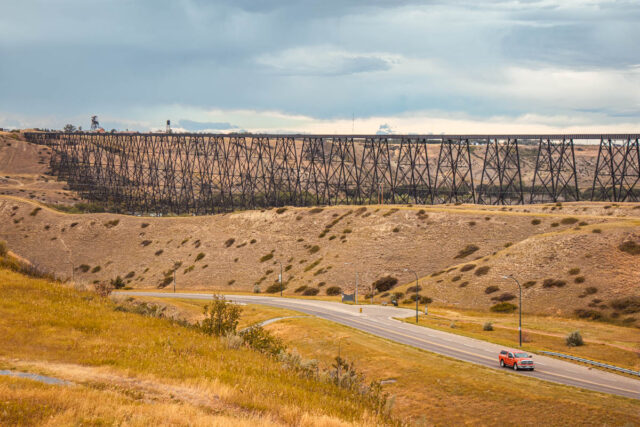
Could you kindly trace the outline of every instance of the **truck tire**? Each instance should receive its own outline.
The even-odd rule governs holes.
[[[518,371],[519,368],[518,367],[517,362],[514,362],[513,367],[514,370],[517,371]]]
[[[500,365],[503,369],[505,367],[504,360],[501,359],[500,361]]]

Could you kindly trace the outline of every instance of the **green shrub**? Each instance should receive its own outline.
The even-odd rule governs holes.
[[[454,276],[451,280],[451,282],[455,282],[461,280],[462,276],[458,275],[456,276]]]
[[[235,243],[235,238],[229,238],[224,243],[224,245],[227,249]]]
[[[286,346],[283,341],[273,335],[260,326],[253,326],[240,333],[240,335],[245,345],[259,352],[270,355],[275,356],[285,351],[286,350]]]
[[[205,257],[205,254],[203,252],[199,252],[201,253],[198,253],[195,259],[195,262],[197,262],[201,260]]]
[[[251,239],[249,243],[252,244],[254,244],[258,241],[255,239]]]
[[[303,292],[303,295],[306,296],[314,296],[318,294],[320,289],[307,287]]]
[[[419,292],[423,289],[422,288],[419,284],[418,286],[414,285],[409,287],[406,289],[407,294]]]
[[[510,301],[516,298],[513,294],[507,292],[495,297],[490,298],[492,299],[492,300],[501,302]]]
[[[579,331],[575,331],[566,336],[566,342],[567,346],[571,347],[580,346],[584,345],[583,339],[580,334]]]
[[[104,226],[108,228],[112,228],[118,225],[119,224],[119,220],[117,219],[109,221],[108,221],[104,223]]]
[[[5,241],[1,240],[0,241],[0,257],[3,257],[7,255],[8,251],[7,243]]]
[[[528,281],[523,284],[523,285],[525,288],[529,288],[533,286],[538,282],[534,281]]]
[[[592,228],[592,233],[594,233],[598,234],[602,233],[602,230],[598,228],[594,228],[593,230]]]
[[[483,331],[493,331],[494,329],[492,323],[493,322],[485,322],[483,326]]]
[[[38,212],[42,210],[42,208],[41,207],[37,207],[35,208],[31,211],[29,215],[31,216],[35,216],[39,213]]]
[[[477,266],[474,264],[465,264],[467,265],[463,265],[460,269],[461,272],[464,272],[472,270]]]
[[[147,228],[149,225],[149,223],[142,223],[141,226],[141,228]]]
[[[549,278],[544,280],[542,284],[543,288],[564,287],[566,285],[566,281],[562,280],[558,280]]]
[[[331,286],[326,289],[326,295],[330,296],[334,296],[339,295],[342,293],[342,289],[338,286]]]
[[[490,294],[498,291],[499,289],[499,287],[494,285],[491,285],[486,288],[484,292],[486,293],[484,294]]]
[[[481,276],[485,275],[489,272],[490,268],[489,266],[483,266],[478,268],[477,268],[474,273],[477,276]]]
[[[619,250],[620,250],[629,254],[634,255],[640,255],[640,244],[637,243],[631,240],[628,240],[623,242],[623,243],[619,245]]]
[[[347,228],[343,230],[343,234],[347,234],[352,233],[352,229],[348,228]]]
[[[238,305],[227,302],[223,296],[214,294],[212,303],[205,305],[204,310],[205,317],[198,325],[199,329],[206,334],[219,337],[235,333],[240,315],[242,310]]]
[[[101,266],[96,266],[90,271],[93,273],[99,273],[97,272],[101,271]]]
[[[130,271],[125,277],[125,279],[129,279],[134,277],[135,276],[135,272],[134,271]]]
[[[558,227],[559,225],[559,223],[557,222],[553,222],[551,225],[551,227]]]
[[[479,247],[473,244],[469,244],[464,248],[460,250],[458,254],[453,258],[455,259],[459,259],[464,258],[479,250]]]
[[[566,217],[568,218],[564,218],[560,221],[562,224],[569,225],[577,223],[579,221],[577,218],[571,217]]]
[[[273,258],[273,253],[270,253],[265,255],[260,258],[260,263],[265,262]]]
[[[468,281],[463,281],[465,282],[460,283],[459,287],[462,288],[466,287],[469,283]]]
[[[541,220],[539,219],[533,219],[531,222],[532,225],[539,225],[541,222]]]
[[[281,214],[285,212],[286,212],[287,208],[283,207],[281,207],[276,210],[277,215],[278,214]]]
[[[502,302],[492,306],[490,309],[492,312],[503,313],[510,313],[514,312],[517,308],[517,306],[511,303],[507,302]]]
[[[568,272],[569,275],[576,275],[580,273],[580,268],[571,268]]]
[[[584,276],[578,276],[574,279],[574,283],[578,284],[583,283],[587,280],[586,279]]]
[[[155,256],[159,256],[163,253],[163,249],[159,249],[159,250],[155,252]]]
[[[317,245],[312,246],[309,250],[309,253],[312,254],[317,253],[320,249],[321,248]]]
[[[90,270],[90,266],[86,264],[82,264],[78,266],[77,269],[78,270],[84,273],[86,273]]]
[[[302,292],[308,288],[308,286],[307,285],[303,285],[301,286],[300,286],[294,290],[295,293],[299,293]]]
[[[121,289],[125,287],[125,283],[123,279],[119,276],[118,275],[115,279],[111,279],[110,283],[113,288],[116,289]]]
[[[324,209],[319,207],[316,207],[309,210],[310,215],[311,214],[315,214],[323,212]]]
[[[394,277],[390,276],[386,276],[381,278],[380,278],[373,283],[373,287],[379,292],[384,292],[389,290],[398,284],[398,279]]]
[[[582,319],[598,320],[602,318],[603,317],[602,313],[594,310],[582,309],[577,309],[573,312],[577,315],[576,316]]]
[[[280,282],[275,282],[267,287],[265,291],[267,293],[276,293],[282,291],[286,288],[284,282],[281,286]]]
[[[617,299],[610,301],[611,307],[617,310],[621,311],[625,314],[630,314],[640,312],[640,296],[630,296]]]

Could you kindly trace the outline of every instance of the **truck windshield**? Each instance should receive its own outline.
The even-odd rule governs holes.
[[[515,353],[515,357],[520,358],[527,358],[530,356],[526,353]]]

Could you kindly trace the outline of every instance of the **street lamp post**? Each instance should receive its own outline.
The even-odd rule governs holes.
[[[280,285],[281,297],[283,296],[283,291],[282,274],[282,264],[279,260],[280,268],[279,281]]]
[[[418,323],[419,309],[419,295],[418,280],[418,276],[416,272],[410,269],[404,269],[405,272],[410,272],[414,274],[416,279],[415,291],[416,309],[416,324]]]
[[[521,286],[519,282],[516,278],[511,275],[504,275],[506,276],[502,276],[502,278],[507,279],[511,279],[515,281],[519,288],[519,329],[518,327],[519,333],[519,346],[522,347],[522,290]]]

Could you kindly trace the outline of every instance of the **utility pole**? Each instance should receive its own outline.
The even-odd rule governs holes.
[[[415,291],[416,311],[416,324],[418,324],[419,308],[419,293],[418,280],[418,276],[416,272],[410,269],[404,269],[405,272],[410,272],[414,274],[416,279]]]
[[[356,270],[356,274],[355,291],[355,303],[357,306],[358,302],[358,273]]]
[[[509,276],[502,276],[502,278],[507,279],[511,279],[515,281],[519,288],[519,329],[518,327],[519,335],[519,347],[522,347],[522,290],[521,286],[519,282],[516,278],[511,275],[507,275]]]

